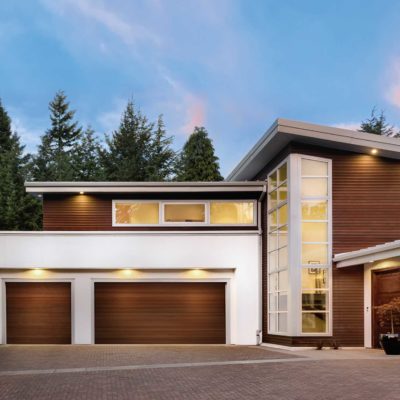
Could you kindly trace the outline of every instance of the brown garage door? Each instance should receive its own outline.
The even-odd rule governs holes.
[[[192,344],[225,343],[225,283],[120,283],[95,283],[95,342],[106,344],[134,343],[139,344]]]
[[[6,282],[6,319],[7,343],[12,344],[71,344],[71,287],[70,283],[60,282],[55,283],[35,282]]]

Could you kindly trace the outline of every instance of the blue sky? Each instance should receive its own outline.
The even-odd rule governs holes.
[[[121,113],[128,99],[133,98],[144,113],[154,120],[159,113],[164,114],[168,132],[176,137],[175,148],[179,149],[195,125],[204,125],[209,131],[221,161],[222,173],[226,175],[277,117],[352,128],[368,116],[373,106],[386,111],[389,122],[400,127],[400,2],[387,0],[347,1],[189,0],[117,0],[109,1],[87,0],[66,0],[18,1],[4,0],[0,2],[0,97],[13,119],[15,127],[30,151],[34,150],[41,135],[49,125],[47,105],[58,89],[64,89],[82,125],[91,124],[100,136],[117,128]]]

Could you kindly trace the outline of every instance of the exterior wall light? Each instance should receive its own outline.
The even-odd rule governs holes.
[[[85,193],[82,191],[78,192],[82,195]]]
[[[372,149],[371,152],[372,155],[376,155],[378,152],[378,150],[376,149]]]

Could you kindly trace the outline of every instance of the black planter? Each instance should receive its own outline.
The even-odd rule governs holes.
[[[384,350],[387,355],[400,355],[400,343],[399,339],[398,334],[384,334],[380,335],[380,342],[381,346]]]

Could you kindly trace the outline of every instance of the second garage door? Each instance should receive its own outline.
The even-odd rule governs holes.
[[[112,344],[200,344],[225,343],[225,283],[109,283],[97,282],[95,286],[95,343]]]

